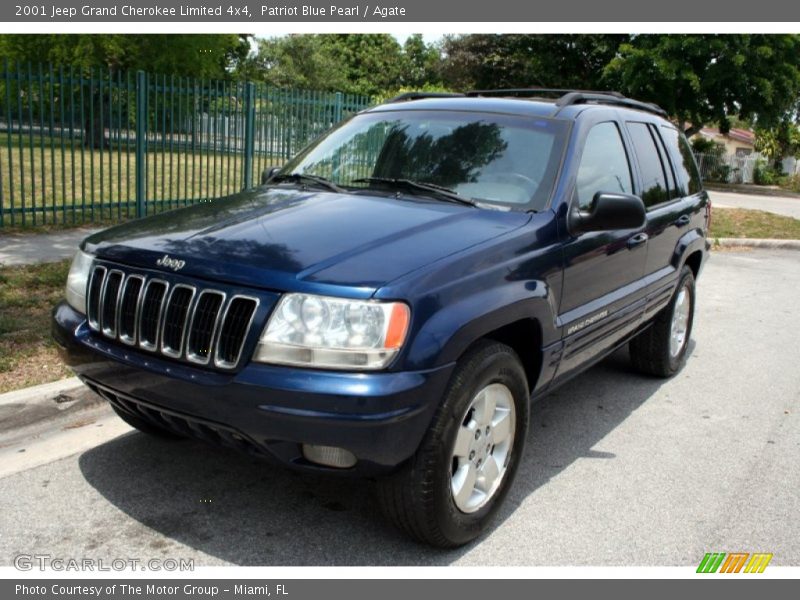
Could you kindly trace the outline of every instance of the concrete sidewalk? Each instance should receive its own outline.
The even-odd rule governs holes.
[[[80,242],[86,237],[100,229],[94,228],[76,228],[44,233],[0,233],[0,265],[17,265],[59,261],[74,256]]]

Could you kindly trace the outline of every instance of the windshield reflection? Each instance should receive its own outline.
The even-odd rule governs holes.
[[[547,204],[563,147],[566,125],[558,121],[481,113],[455,113],[443,111],[407,111],[371,112],[359,115],[314,143],[285,167],[281,173],[300,173],[325,178],[342,187],[363,188],[373,184],[355,181],[362,178],[402,179],[449,188],[466,197],[478,201],[539,210]]]

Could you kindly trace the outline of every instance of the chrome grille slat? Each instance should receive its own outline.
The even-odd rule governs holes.
[[[131,275],[126,278],[121,294],[121,298],[118,319],[118,329],[119,339],[124,343],[131,345],[135,345],[137,341],[137,337],[140,307],[144,289],[144,277],[137,275]]]
[[[178,281],[171,283],[167,280],[140,272],[128,272],[128,268],[95,264],[87,286],[87,320],[91,329],[119,342],[181,361],[227,370],[235,369],[239,364],[260,303],[259,298],[241,294],[230,295],[223,291]]]
[[[139,347],[155,352],[158,348],[161,319],[169,287],[166,281],[158,279],[152,279],[147,282],[139,318]]]
[[[220,322],[223,313],[221,309],[225,303],[226,294],[215,290],[204,290],[199,294],[188,329],[186,356],[187,360],[199,364],[207,364],[210,360]]]
[[[115,338],[117,333],[117,319],[120,295],[120,291],[122,287],[124,279],[124,274],[121,270],[112,269],[107,273],[103,287],[100,306],[100,328],[105,336]]]
[[[96,266],[93,270],[91,279],[87,287],[87,319],[90,327],[97,332],[100,328],[99,321],[100,305],[107,269],[102,266]]]
[[[161,339],[161,352],[174,358],[182,356],[190,311],[196,291],[195,287],[184,284],[179,284],[172,287],[164,312]]]
[[[232,368],[238,363],[249,331],[259,303],[258,299],[242,295],[234,295],[226,307],[222,320],[221,332],[217,341],[214,362],[217,367],[226,368]]]

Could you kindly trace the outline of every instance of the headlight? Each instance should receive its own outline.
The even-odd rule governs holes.
[[[69,305],[82,314],[86,314],[86,292],[87,284],[92,264],[93,256],[85,253],[79,250],[75,255],[68,275],[65,294],[66,299]]]
[[[409,323],[410,311],[406,304],[399,302],[362,301],[294,293],[284,295],[275,308],[259,341],[254,357],[255,361],[278,364],[339,369],[379,369],[385,367],[400,349],[405,339]]]

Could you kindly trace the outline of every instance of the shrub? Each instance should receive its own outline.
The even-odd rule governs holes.
[[[767,165],[763,159],[759,159],[755,165],[753,175],[754,183],[758,185],[780,185],[786,181],[786,177],[783,173],[780,165]]]
[[[784,180],[782,187],[794,192],[800,193],[800,172],[790,176],[787,176]]]

